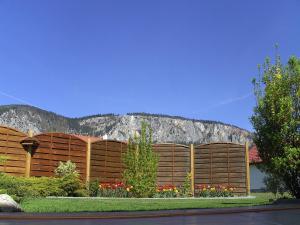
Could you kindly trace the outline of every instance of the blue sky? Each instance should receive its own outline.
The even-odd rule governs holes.
[[[74,117],[102,113],[111,113],[124,114],[128,112],[143,112],[176,115],[198,119],[218,120],[252,130],[249,120],[255,103],[251,83],[252,78],[257,75],[257,64],[262,63],[266,56],[275,56],[274,44],[279,43],[280,53],[285,63],[290,55],[300,56],[300,26],[299,1],[202,1],[176,0],[148,1],[113,0],[101,1],[56,0],[30,1],[0,0],[0,104],[29,104],[67,116]]]

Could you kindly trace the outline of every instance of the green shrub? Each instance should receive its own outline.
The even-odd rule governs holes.
[[[7,190],[5,189],[0,189],[0,194],[7,194]]]
[[[60,163],[59,167],[55,171],[58,177],[30,177],[30,178],[11,176],[4,173],[0,173],[0,190],[4,190],[8,194],[12,196],[15,200],[19,201],[25,198],[32,198],[52,196],[88,196],[88,191],[84,189],[84,186],[79,177],[79,175],[76,169],[76,165],[70,161],[64,163]]]
[[[77,175],[77,176],[79,175],[77,171],[76,170],[76,164],[71,162],[69,159],[67,162],[59,162],[59,166],[55,169],[55,175],[58,177],[62,177],[70,175]]]
[[[152,131],[149,125],[144,122],[143,121],[140,136],[135,135],[135,137],[129,139],[127,151],[123,156],[123,161],[125,165],[125,169],[123,175],[124,180],[126,185],[134,187],[132,191],[135,197],[151,197],[155,193],[156,187],[156,182],[158,162],[159,159],[157,154],[153,152],[152,145]]]
[[[75,190],[73,193],[73,196],[76,197],[89,197],[89,191],[86,189],[77,189],[79,190]]]
[[[272,192],[276,198],[279,193],[282,198],[284,194],[287,190],[287,189],[283,181],[279,176],[275,176],[274,174],[268,174],[268,176],[264,178],[264,182],[266,186],[266,191],[271,192]]]
[[[84,186],[79,177],[77,174],[70,174],[65,176],[61,178],[60,179],[60,188],[64,191],[64,195],[67,196],[76,196],[76,191],[77,191],[84,188]]]
[[[99,194],[99,179],[96,179],[90,182],[89,183],[88,185],[89,189],[89,196],[94,197],[98,196]]]
[[[10,175],[4,173],[0,173],[0,189],[4,191],[8,194],[14,197],[15,200],[21,200],[24,198],[34,198],[52,196],[88,196],[88,192],[84,189],[84,185],[76,174],[71,174],[60,178],[52,177],[30,177],[30,178],[10,176]]]
[[[20,191],[24,191],[24,196],[26,197],[30,196],[31,197],[37,197],[56,196],[60,196],[64,195],[63,189],[60,184],[60,179],[48,177],[33,177],[29,178],[22,178],[25,179],[25,186],[20,187]]]
[[[193,196],[191,182],[191,173],[187,173],[187,175],[183,184],[181,188],[180,189],[180,195],[183,197],[189,197]]]
[[[20,200],[25,197],[33,198],[35,197],[58,196],[63,196],[65,192],[62,188],[60,183],[61,183],[59,178],[43,177],[38,178],[36,177],[28,178],[11,176],[4,173],[0,173],[0,189],[6,190],[7,194],[12,195],[10,196],[15,196],[15,200]]]
[[[82,196],[86,196],[88,195],[87,191],[83,191],[84,187],[84,186],[80,179],[78,171],[76,169],[76,164],[69,160],[66,162],[59,162],[59,166],[55,169],[55,174],[59,179],[60,177],[60,188],[64,191],[64,195],[67,196],[78,196],[78,195]]]

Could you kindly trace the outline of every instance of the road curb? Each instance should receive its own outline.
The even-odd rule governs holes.
[[[147,218],[168,217],[185,216],[216,215],[225,214],[248,213],[255,213],[273,211],[296,210],[300,209],[300,204],[294,205],[277,206],[277,205],[266,206],[231,208],[205,209],[189,209],[173,210],[151,211],[147,211],[123,212],[93,212],[71,213],[0,213],[0,220],[68,220],[81,219],[79,220],[88,219],[130,219]]]

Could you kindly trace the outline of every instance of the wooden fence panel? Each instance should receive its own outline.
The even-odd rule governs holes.
[[[91,144],[91,179],[98,179],[102,182],[111,182],[118,181],[122,179],[122,174],[124,170],[124,166],[122,162],[122,155],[127,149],[127,144],[123,142],[116,141],[110,140],[101,140],[103,141],[98,141]],[[159,157],[159,162],[157,183],[162,185],[165,184],[172,184],[177,186],[182,185],[186,176],[190,171],[190,150],[188,146],[173,144],[154,144],[153,147],[154,151],[158,153]]]
[[[122,155],[127,149],[127,144],[124,142],[112,140],[102,140],[91,143],[91,160],[90,164],[91,168],[90,174],[91,180],[98,179],[102,182],[113,182],[122,180],[122,174],[124,170],[124,166],[122,162]]]
[[[85,179],[86,173],[86,159],[87,143],[75,136],[67,134],[61,133],[45,133],[34,136],[39,140],[39,145],[37,149],[33,155],[31,161],[31,169],[30,176],[54,176],[54,171],[58,166],[60,161],[65,162],[69,160],[76,164],[77,171],[78,171],[82,179]]]
[[[171,184],[177,186],[183,185],[185,179],[187,175],[190,171],[190,149],[188,146],[176,144],[172,144],[166,143],[168,144],[154,144],[153,147],[154,151],[159,154],[159,162],[157,178],[157,183],[160,185]]]
[[[246,171],[245,150],[245,146],[231,143],[214,143],[208,144],[195,146],[195,170],[195,185],[203,184],[217,186],[215,185],[220,185],[231,186],[235,188],[235,194],[240,195],[246,195],[247,182]]]
[[[8,159],[2,164],[0,164],[0,172],[5,172],[11,175],[22,176],[24,176],[25,172],[26,156],[26,151],[25,151],[20,143],[21,140],[27,136],[26,134],[11,128],[0,126],[0,155],[4,156]]]

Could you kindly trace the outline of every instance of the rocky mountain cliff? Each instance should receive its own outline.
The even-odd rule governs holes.
[[[188,119],[180,117],[163,115],[140,113],[132,113],[124,115],[117,115],[111,114],[99,115],[77,118],[69,118],[31,106],[23,105],[6,105],[0,107],[0,125],[8,126],[26,132],[30,129],[35,133],[48,132],[62,132],[98,136],[108,135],[108,139],[127,140],[134,132],[139,130],[141,122],[145,121],[150,124],[153,130],[153,141],[163,143],[169,142],[185,144],[196,143],[223,142],[231,142],[243,144],[247,141],[252,142],[251,133],[248,131],[235,126],[214,121],[196,120]]]

